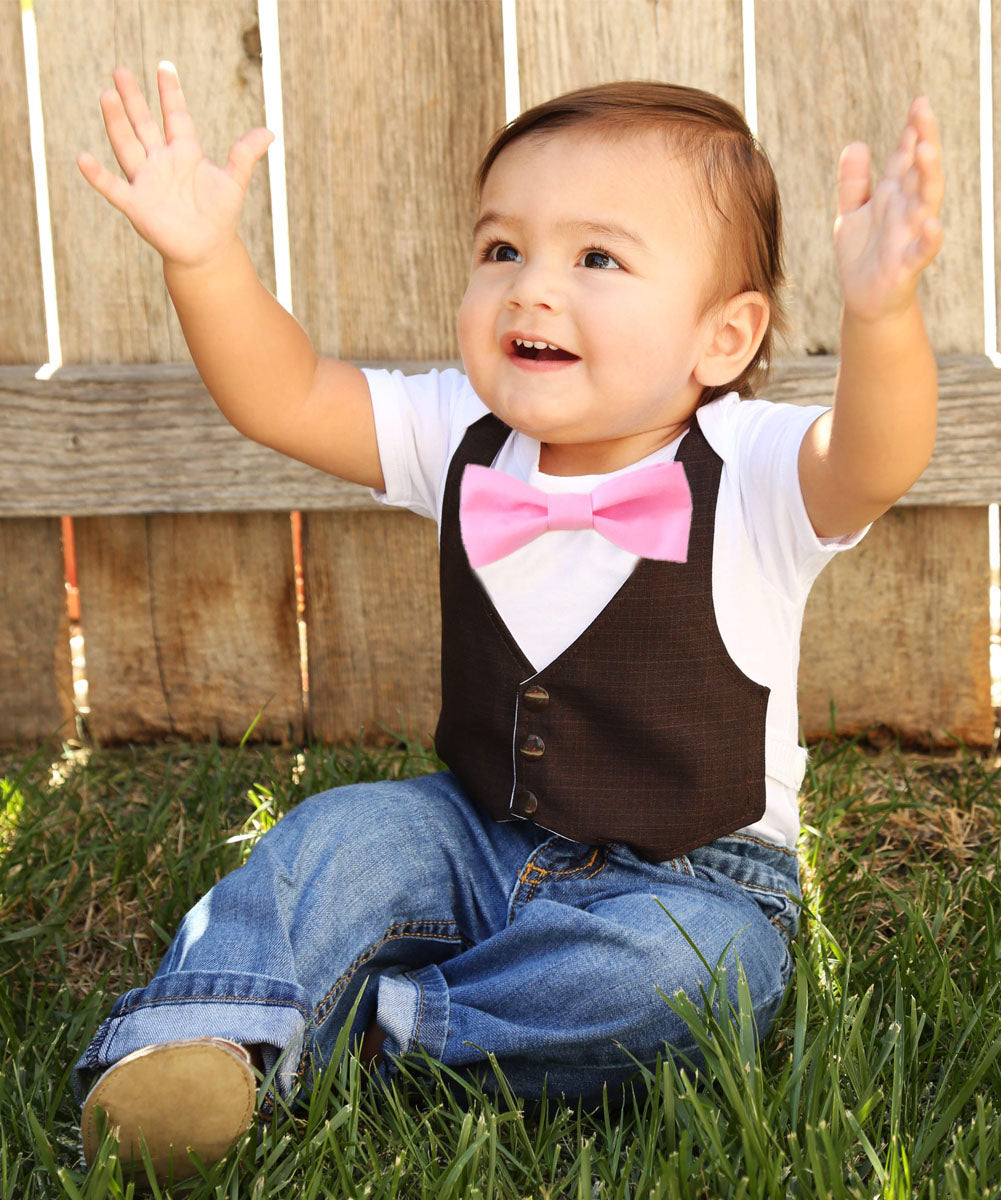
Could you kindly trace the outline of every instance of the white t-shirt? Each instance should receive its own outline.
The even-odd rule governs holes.
[[[801,623],[808,591],[819,572],[835,553],[856,544],[865,531],[842,539],[818,539],[807,515],[799,486],[798,453],[805,431],[826,409],[741,399],[733,393],[697,410],[697,419],[708,442],[723,461],[716,513],[713,567],[713,600],[719,632],[732,659],[747,676],[770,689],[766,719],[766,811],[761,819],[741,832],[792,848],[799,833],[798,796],[807,754],[799,744],[796,696]],[[589,530],[549,531],[512,554],[476,571],[497,611],[529,661],[540,671],[565,650],[615,595],[635,567],[638,558]],[[409,377],[398,371],[367,370],[386,491],[375,498],[440,521],[448,465],[468,427],[488,411],[460,370],[448,370]],[[539,442],[512,431],[492,466],[547,492],[587,491],[615,476],[656,462],[673,460],[681,438],[625,469],[605,475],[558,477],[539,472]]]

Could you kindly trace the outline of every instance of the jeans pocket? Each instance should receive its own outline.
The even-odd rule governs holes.
[[[776,888],[766,887],[756,883],[733,880],[736,886],[742,889],[749,898],[753,899],[763,914],[779,931],[788,944],[797,934],[801,903],[799,897],[793,892]]]

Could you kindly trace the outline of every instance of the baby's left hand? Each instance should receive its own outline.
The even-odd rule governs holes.
[[[834,228],[836,252],[846,313],[866,321],[892,317],[905,311],[914,300],[919,274],[933,260],[942,243],[942,227],[938,218],[944,189],[939,131],[928,99],[914,99],[898,145],[888,162],[883,177],[873,192],[870,186],[870,150],[864,143],[852,143],[842,151],[838,169],[838,214]]]

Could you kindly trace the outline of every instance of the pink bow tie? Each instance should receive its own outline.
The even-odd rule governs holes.
[[[548,530],[571,530],[592,528],[619,547],[645,558],[686,562],[692,509],[691,496],[683,465],[677,462],[655,464],[617,477],[597,487],[592,493],[546,493],[499,471],[474,464],[467,465],[462,476],[460,500],[460,530],[470,563],[475,569],[507,556]]]

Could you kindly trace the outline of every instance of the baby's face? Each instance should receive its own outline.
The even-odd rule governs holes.
[[[599,473],[633,463],[674,438],[687,426],[703,390],[694,373],[715,332],[711,317],[702,315],[714,275],[712,249],[689,166],[670,152],[661,133],[644,130],[614,142],[581,128],[520,139],[502,151],[486,179],[475,233],[470,281],[458,317],[459,344],[466,372],[482,400],[509,425],[543,442],[541,468],[555,474]]]

